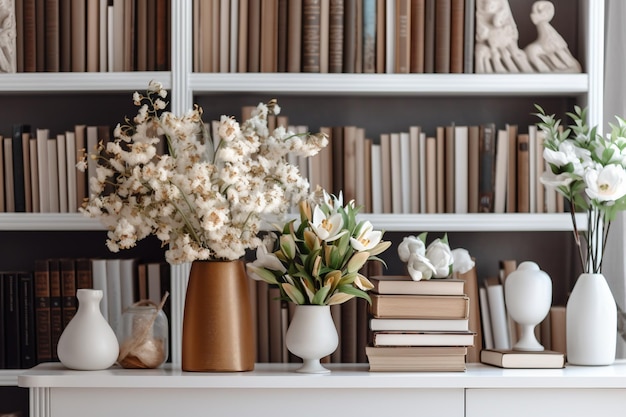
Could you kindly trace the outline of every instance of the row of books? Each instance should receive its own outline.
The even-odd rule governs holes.
[[[368,138],[365,129],[355,126],[321,127],[321,131],[327,134],[330,140],[328,147],[308,161],[304,169],[312,186],[319,185],[336,193],[342,190],[346,200],[353,199],[364,206],[363,212],[382,213],[503,213],[507,212],[548,213],[564,212],[564,200],[555,190],[544,187],[539,178],[547,166],[543,160],[543,138],[534,125],[528,126],[528,133],[519,133],[517,125],[510,124],[498,129],[493,122],[481,125],[464,126],[452,125],[436,127],[435,132],[427,132],[419,126],[412,126],[406,131],[381,134],[377,140]]]
[[[17,67],[17,72],[54,72],[67,71],[78,72],[145,71],[168,70],[170,66],[171,0],[64,0],[15,0]]]
[[[413,281],[409,276],[378,276],[370,278],[374,286],[372,297],[370,327],[372,331],[371,344],[366,347],[370,371],[465,371],[467,349],[474,345],[475,333],[469,329],[470,299],[465,292],[465,280],[449,278],[434,280]]]
[[[198,34],[194,39],[194,72],[301,72],[326,73],[473,73],[475,0],[262,0],[218,0],[210,1],[194,0],[194,32]]]
[[[135,259],[118,259],[57,258],[36,260],[32,271],[3,272],[0,277],[0,368],[30,368],[38,363],[58,360],[56,349],[59,338],[65,327],[77,311],[76,289],[91,288],[103,290],[103,298],[99,304],[103,314],[114,330],[124,310],[139,300],[150,300],[158,304],[164,293],[170,289],[169,265],[162,263],[142,263]],[[165,303],[164,311],[169,316],[169,303]]]

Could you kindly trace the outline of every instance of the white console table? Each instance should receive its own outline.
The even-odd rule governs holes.
[[[325,375],[307,375],[293,372],[296,364],[258,364],[253,372],[237,373],[190,373],[168,367],[152,370],[130,370],[115,368],[102,371],[71,371],[57,363],[41,364],[18,376],[18,385],[30,389],[31,417],[116,416],[242,416],[253,415],[279,417],[384,416],[490,417],[543,416],[622,416],[626,411],[626,362],[620,361],[608,367],[581,367],[569,366],[563,369],[533,370],[508,370],[471,363],[465,373],[369,373],[366,365],[331,365],[332,373]]]

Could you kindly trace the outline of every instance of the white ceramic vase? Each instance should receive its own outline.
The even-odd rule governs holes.
[[[614,299],[605,277],[601,274],[583,273],[578,278],[567,303],[566,310],[566,351],[568,363],[574,365],[590,365],[595,366],[612,364],[615,360],[617,331],[617,307]]]
[[[517,269],[508,275],[505,282],[505,298],[506,308],[512,319],[520,325],[521,333],[519,339],[513,347],[514,350],[531,351],[543,351],[544,347],[539,343],[535,335],[534,328],[548,315],[552,302],[552,282],[548,274],[541,270],[536,263],[529,261],[521,262]]]
[[[77,290],[78,306],[76,314],[67,325],[60,337],[57,348],[57,353],[60,361],[67,368],[78,370],[100,370],[108,368],[116,362],[119,352],[119,344],[114,332],[100,310],[99,305],[103,295],[102,290],[84,289]]]
[[[334,352],[338,345],[338,334],[331,315],[330,306],[310,305],[296,305],[295,312],[286,334],[286,346],[289,351],[303,360],[303,366],[297,369],[296,372],[309,373],[327,373],[331,371],[321,365],[320,359]]]

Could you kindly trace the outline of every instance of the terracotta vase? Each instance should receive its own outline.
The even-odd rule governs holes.
[[[185,302],[182,333],[182,370],[187,371],[214,372],[232,372],[253,370],[255,361],[255,346],[248,286],[248,280],[243,261],[193,261],[190,273]]]

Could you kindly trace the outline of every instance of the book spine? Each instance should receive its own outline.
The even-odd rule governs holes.
[[[11,369],[16,369],[20,367],[20,318],[19,305],[18,282],[16,273],[7,272],[2,275],[4,290],[4,308],[5,330],[5,367]]]
[[[480,173],[479,186],[479,208],[480,212],[493,212],[494,204],[494,196],[495,142],[496,133],[494,124],[489,124],[481,126],[480,143],[480,162],[479,169]]]
[[[75,314],[77,309],[76,290],[76,275],[74,261],[71,259],[62,259],[60,262],[61,284],[62,311],[63,321],[64,329]]]
[[[26,210],[25,175],[23,140],[22,135],[30,132],[30,125],[14,125],[13,130],[12,156],[13,162],[13,185],[15,206],[14,207],[16,212],[25,212]]]
[[[58,259],[50,259],[47,261],[50,281],[50,303],[51,325],[51,342],[53,359],[58,359],[56,348],[61,334],[64,328],[63,321],[61,290],[61,280],[60,265]]]
[[[320,0],[304,0],[303,3],[302,41],[302,72],[311,72],[315,73],[320,72],[320,29],[321,17]]]
[[[410,42],[411,32],[411,9],[411,0],[396,0],[395,33],[396,38],[395,45],[395,73],[410,73],[410,51],[411,46]]]
[[[53,360],[51,337],[51,320],[50,297],[50,282],[48,268],[48,263],[44,260],[35,260],[34,280],[35,288],[35,317],[36,329],[37,351],[37,362],[47,362]]]
[[[20,272],[17,274],[18,280],[18,285],[20,316],[20,368],[27,369],[37,365],[37,359],[36,355],[37,351],[36,339],[34,298],[34,289],[33,274],[29,272]]]

